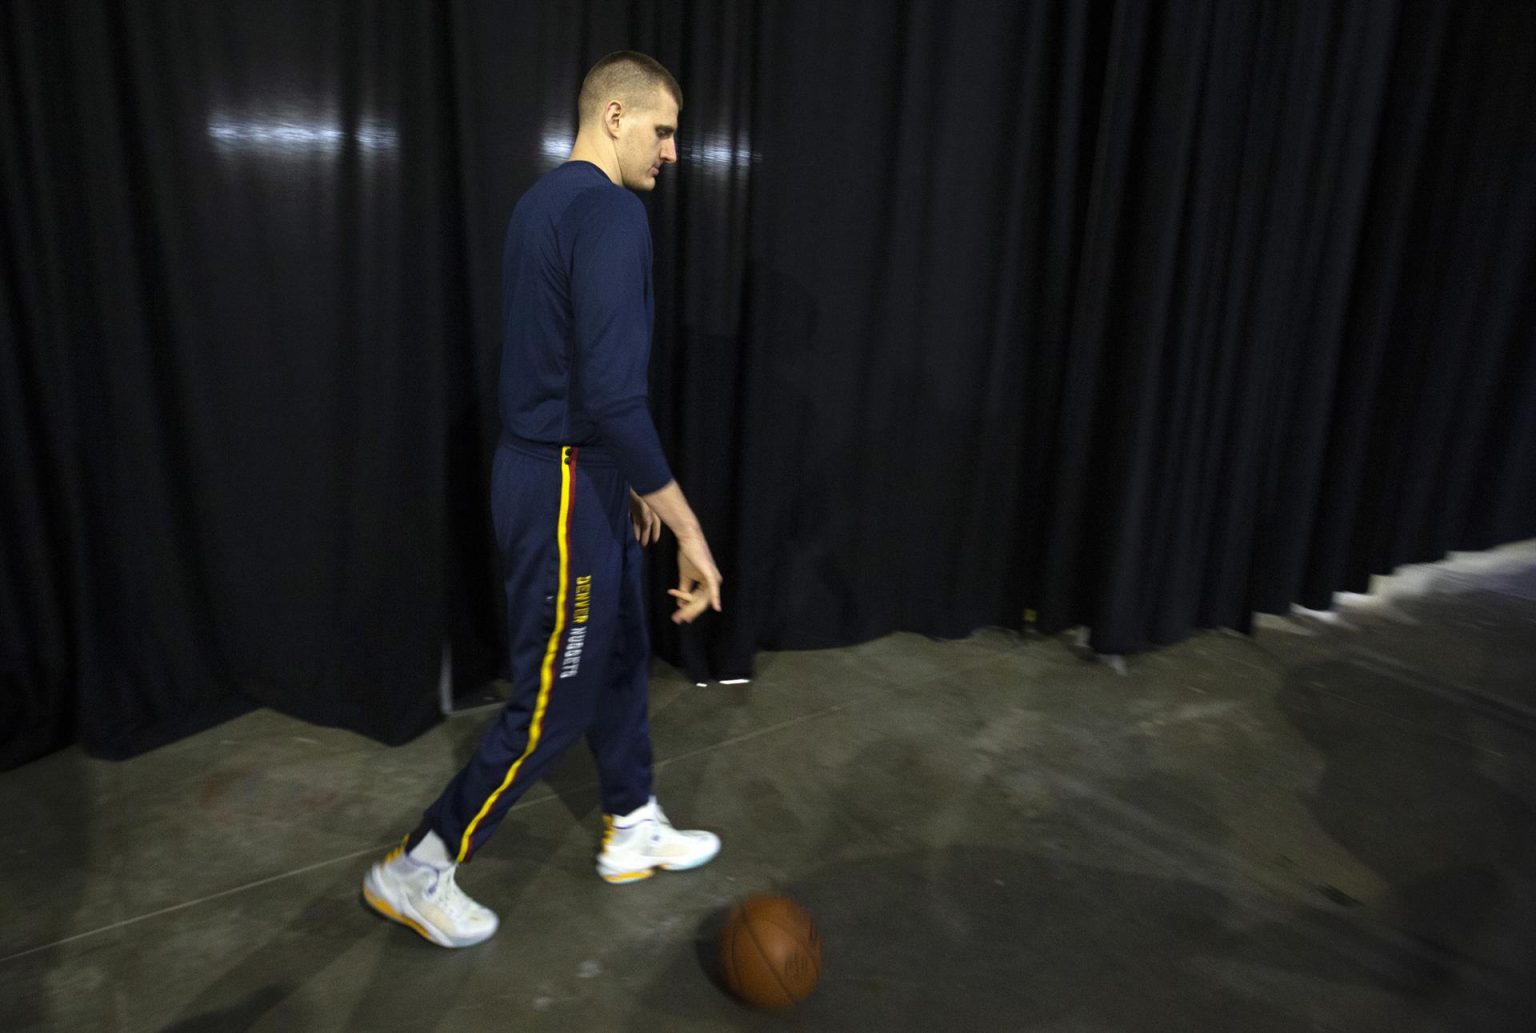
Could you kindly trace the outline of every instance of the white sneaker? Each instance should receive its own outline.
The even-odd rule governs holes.
[[[597,871],[604,880],[617,884],[649,878],[657,867],[667,870],[684,870],[699,867],[715,857],[721,846],[718,836],[708,831],[675,829],[653,797],[645,805],[628,815],[618,817],[606,815],[602,850],[597,859]]]
[[[495,933],[499,923],[495,913],[475,901],[455,884],[456,864],[451,862],[440,838],[430,832],[409,854],[404,850],[404,843],[371,869],[365,877],[362,890],[365,902],[380,915],[407,926],[432,942],[445,947],[468,947],[482,942]]]

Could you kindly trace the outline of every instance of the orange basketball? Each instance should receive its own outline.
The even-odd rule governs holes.
[[[746,1003],[763,1008],[784,1008],[808,997],[818,981],[821,962],[821,941],[809,913],[787,897],[759,895],[741,900],[732,910],[725,923],[720,942],[721,971],[727,988]]]

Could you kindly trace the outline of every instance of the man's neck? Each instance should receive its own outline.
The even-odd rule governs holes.
[[[569,161],[584,161],[596,166],[616,185],[623,185],[616,156],[611,146],[606,149],[601,145],[612,141],[594,141],[587,137],[579,135],[568,158]]]

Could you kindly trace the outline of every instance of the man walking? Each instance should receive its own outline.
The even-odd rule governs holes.
[[[373,909],[445,947],[480,943],[496,931],[498,918],[456,886],[456,872],[489,838],[509,808],[577,738],[586,737],[598,768],[606,828],[596,867],[601,878],[619,884],[708,862],[720,849],[713,833],[674,829],[653,796],[648,707],[649,644],[645,626],[641,547],[659,540],[662,523],[677,536],[679,576],[673,621],[691,622],[707,608],[720,609],[720,577],[699,523],[667,466],[647,405],[647,375],[653,314],[650,233],[644,206],[632,191],[651,191],[663,166],[676,162],[675,136],[682,96],[676,81],[659,63],[642,54],[623,52],[604,57],[586,76],[580,94],[580,129],[568,161],[539,180],[519,201],[509,222],[504,255],[504,334],[500,390],[501,435],[492,469],[492,507],[507,600],[512,694],[473,756],[428,809],[420,826],[364,877],[363,898]]]

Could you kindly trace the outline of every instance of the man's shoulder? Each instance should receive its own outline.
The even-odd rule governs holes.
[[[535,232],[537,227],[566,240],[576,237],[596,236],[609,237],[615,233],[649,236],[649,223],[644,204],[634,193],[613,183],[595,167],[584,163],[568,163],[545,173],[519,198],[511,217],[511,227]]]
[[[573,192],[572,204],[579,207],[584,211],[611,218],[624,220],[645,219],[645,206],[635,193],[610,181],[605,176],[600,179],[583,179]]]
[[[594,184],[572,197],[562,222],[578,235],[594,234],[609,238],[616,234],[649,237],[649,224],[644,204],[632,191],[608,182]]]

